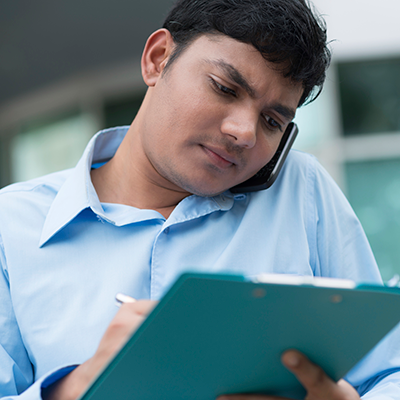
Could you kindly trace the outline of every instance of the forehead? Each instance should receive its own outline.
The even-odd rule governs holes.
[[[281,89],[285,93],[285,97],[293,97],[293,104],[296,109],[299,102],[303,91],[302,83],[294,82],[289,78],[283,76],[282,68],[279,68],[279,64],[272,63],[266,60],[257,49],[250,44],[244,43],[222,34],[202,34],[197,37],[185,50],[182,55],[184,59],[183,62],[191,64],[191,70],[196,66],[200,66],[204,65],[213,67],[226,77],[232,76],[237,72],[244,78],[246,83],[252,90],[254,87],[254,96],[259,97],[272,89],[276,90]]]
[[[217,33],[209,33],[205,34],[202,34],[195,38],[187,48],[186,52],[192,56],[196,55],[198,58],[217,57],[217,56],[230,58],[233,57],[238,64],[245,63],[246,65],[250,57],[253,61],[257,59],[261,62],[266,63],[266,61],[258,51],[251,45],[237,40],[225,35]]]

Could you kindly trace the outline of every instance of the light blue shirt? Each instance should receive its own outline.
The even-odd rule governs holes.
[[[81,159],[75,168],[7,187],[0,192],[0,399],[39,399],[41,382],[53,372],[67,366],[79,364],[93,355],[104,332],[117,310],[114,299],[118,291],[140,299],[159,299],[181,273],[189,269],[193,271],[241,273],[249,277],[264,273],[277,273],[345,278],[363,282],[380,282],[379,272],[362,228],[345,198],[331,178],[312,156],[295,151],[291,152],[279,177],[269,190],[235,196],[228,191],[215,197],[205,198],[193,195],[181,201],[167,220],[155,210],[144,210],[122,205],[100,203],[90,179],[90,170],[93,163],[105,162],[112,157],[126,133],[127,127],[101,131],[89,143]],[[377,383],[364,399],[400,399],[400,373],[394,373],[400,366],[400,341],[396,331],[349,374],[348,379],[363,392]]]

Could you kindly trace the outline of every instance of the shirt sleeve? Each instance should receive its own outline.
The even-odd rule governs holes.
[[[21,393],[31,385],[33,381],[33,369],[26,350],[24,346],[13,309],[8,278],[6,259],[2,239],[0,234],[0,336],[0,400],[5,396],[16,395]]]
[[[2,240],[0,235],[0,340],[0,400],[42,400],[42,389],[71,372],[77,366],[72,366],[58,369],[50,372],[35,382],[33,367],[31,363],[23,342],[14,313],[12,304],[10,286],[7,269],[6,257]]]
[[[44,389],[48,387],[53,383],[62,378],[72,371],[77,366],[70,366],[62,368],[50,372],[42,377],[22,393],[18,395],[12,396],[14,395],[2,397],[1,396],[0,400],[46,400],[46,397],[44,393]]]
[[[390,370],[389,372],[382,377],[378,377],[372,380],[371,384],[372,388],[363,394],[362,392],[360,393],[363,400],[395,400],[399,399],[400,389],[400,370],[394,371]]]
[[[309,192],[312,197],[307,203],[309,219],[309,232],[315,230],[312,236],[316,244],[312,246],[315,250],[311,261],[316,276],[321,276],[350,279],[356,282],[381,282],[380,274],[373,254],[366,236],[360,222],[345,196],[337,185],[321,165],[314,159],[315,165],[310,171]]]
[[[398,324],[370,353],[349,372],[345,378],[357,389],[362,398],[370,400],[374,399],[378,400],[395,399],[400,399],[400,324]]]
[[[308,203],[309,210],[308,214],[312,217],[315,231],[314,235],[315,239],[314,269],[316,275],[350,279],[356,282],[381,282],[381,276],[372,251],[361,224],[345,196],[327,172],[316,162],[315,169],[310,169],[313,183],[309,185],[315,201]],[[400,325],[393,330],[360,362],[349,372],[345,379],[358,389],[359,394],[366,400],[387,400],[400,398]]]

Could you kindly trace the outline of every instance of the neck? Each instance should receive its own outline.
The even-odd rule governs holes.
[[[91,172],[92,182],[99,198],[100,202],[122,204],[141,209],[150,209],[155,210],[162,214],[167,219],[177,204],[184,198],[191,194],[186,192],[167,181],[160,176],[141,149],[140,136],[135,131],[134,122],[129,129],[125,137],[113,158],[107,163],[101,167]]]

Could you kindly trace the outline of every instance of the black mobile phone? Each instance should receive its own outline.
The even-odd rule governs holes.
[[[294,122],[290,123],[285,131],[277,150],[275,154],[269,162],[255,175],[251,178],[229,189],[233,193],[242,193],[263,190],[269,188],[275,181],[298,133],[298,127]]]

